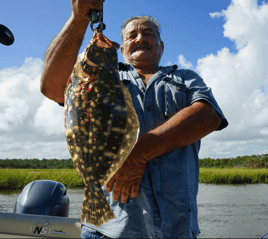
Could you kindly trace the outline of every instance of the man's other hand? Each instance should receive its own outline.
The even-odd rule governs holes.
[[[147,162],[147,160],[142,158],[141,155],[135,154],[135,146],[134,148],[126,160],[120,168],[116,173],[110,180],[106,185],[106,190],[110,193],[113,189],[113,201],[117,202],[119,199],[121,194],[121,201],[122,203],[126,203],[128,199],[129,195],[134,198],[138,196],[140,183],[142,179],[145,169]]]

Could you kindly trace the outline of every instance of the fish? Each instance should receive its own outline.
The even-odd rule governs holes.
[[[82,179],[85,187],[84,197],[81,212],[81,222],[85,221],[98,227],[106,223],[110,220],[116,218],[103,193],[102,188],[113,176],[124,163],[137,141],[139,132],[139,121],[132,100],[131,96],[128,90],[119,78],[118,69],[118,60],[117,51],[119,47],[118,43],[110,41],[100,30],[96,29],[93,34],[91,41],[82,53],[78,56],[64,93],[64,130],[68,148],[73,161],[74,167]]]

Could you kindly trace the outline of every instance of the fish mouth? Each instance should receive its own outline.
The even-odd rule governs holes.
[[[136,45],[132,48],[131,53],[134,53],[135,51],[142,50],[151,50],[151,46],[147,44],[144,44],[140,45]]]

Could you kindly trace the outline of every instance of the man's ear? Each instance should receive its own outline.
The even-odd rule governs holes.
[[[162,50],[162,55],[164,51],[164,42],[162,41],[160,41]]]

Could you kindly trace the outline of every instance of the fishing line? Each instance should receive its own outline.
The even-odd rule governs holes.
[[[229,227],[224,233],[219,236],[220,237],[226,233],[231,227],[233,227],[234,224],[242,218],[253,208],[261,201],[268,195],[268,193],[264,196],[254,205],[242,216]],[[261,238],[268,234],[268,233],[264,235],[261,237]],[[216,238],[218,238],[217,236]]]

